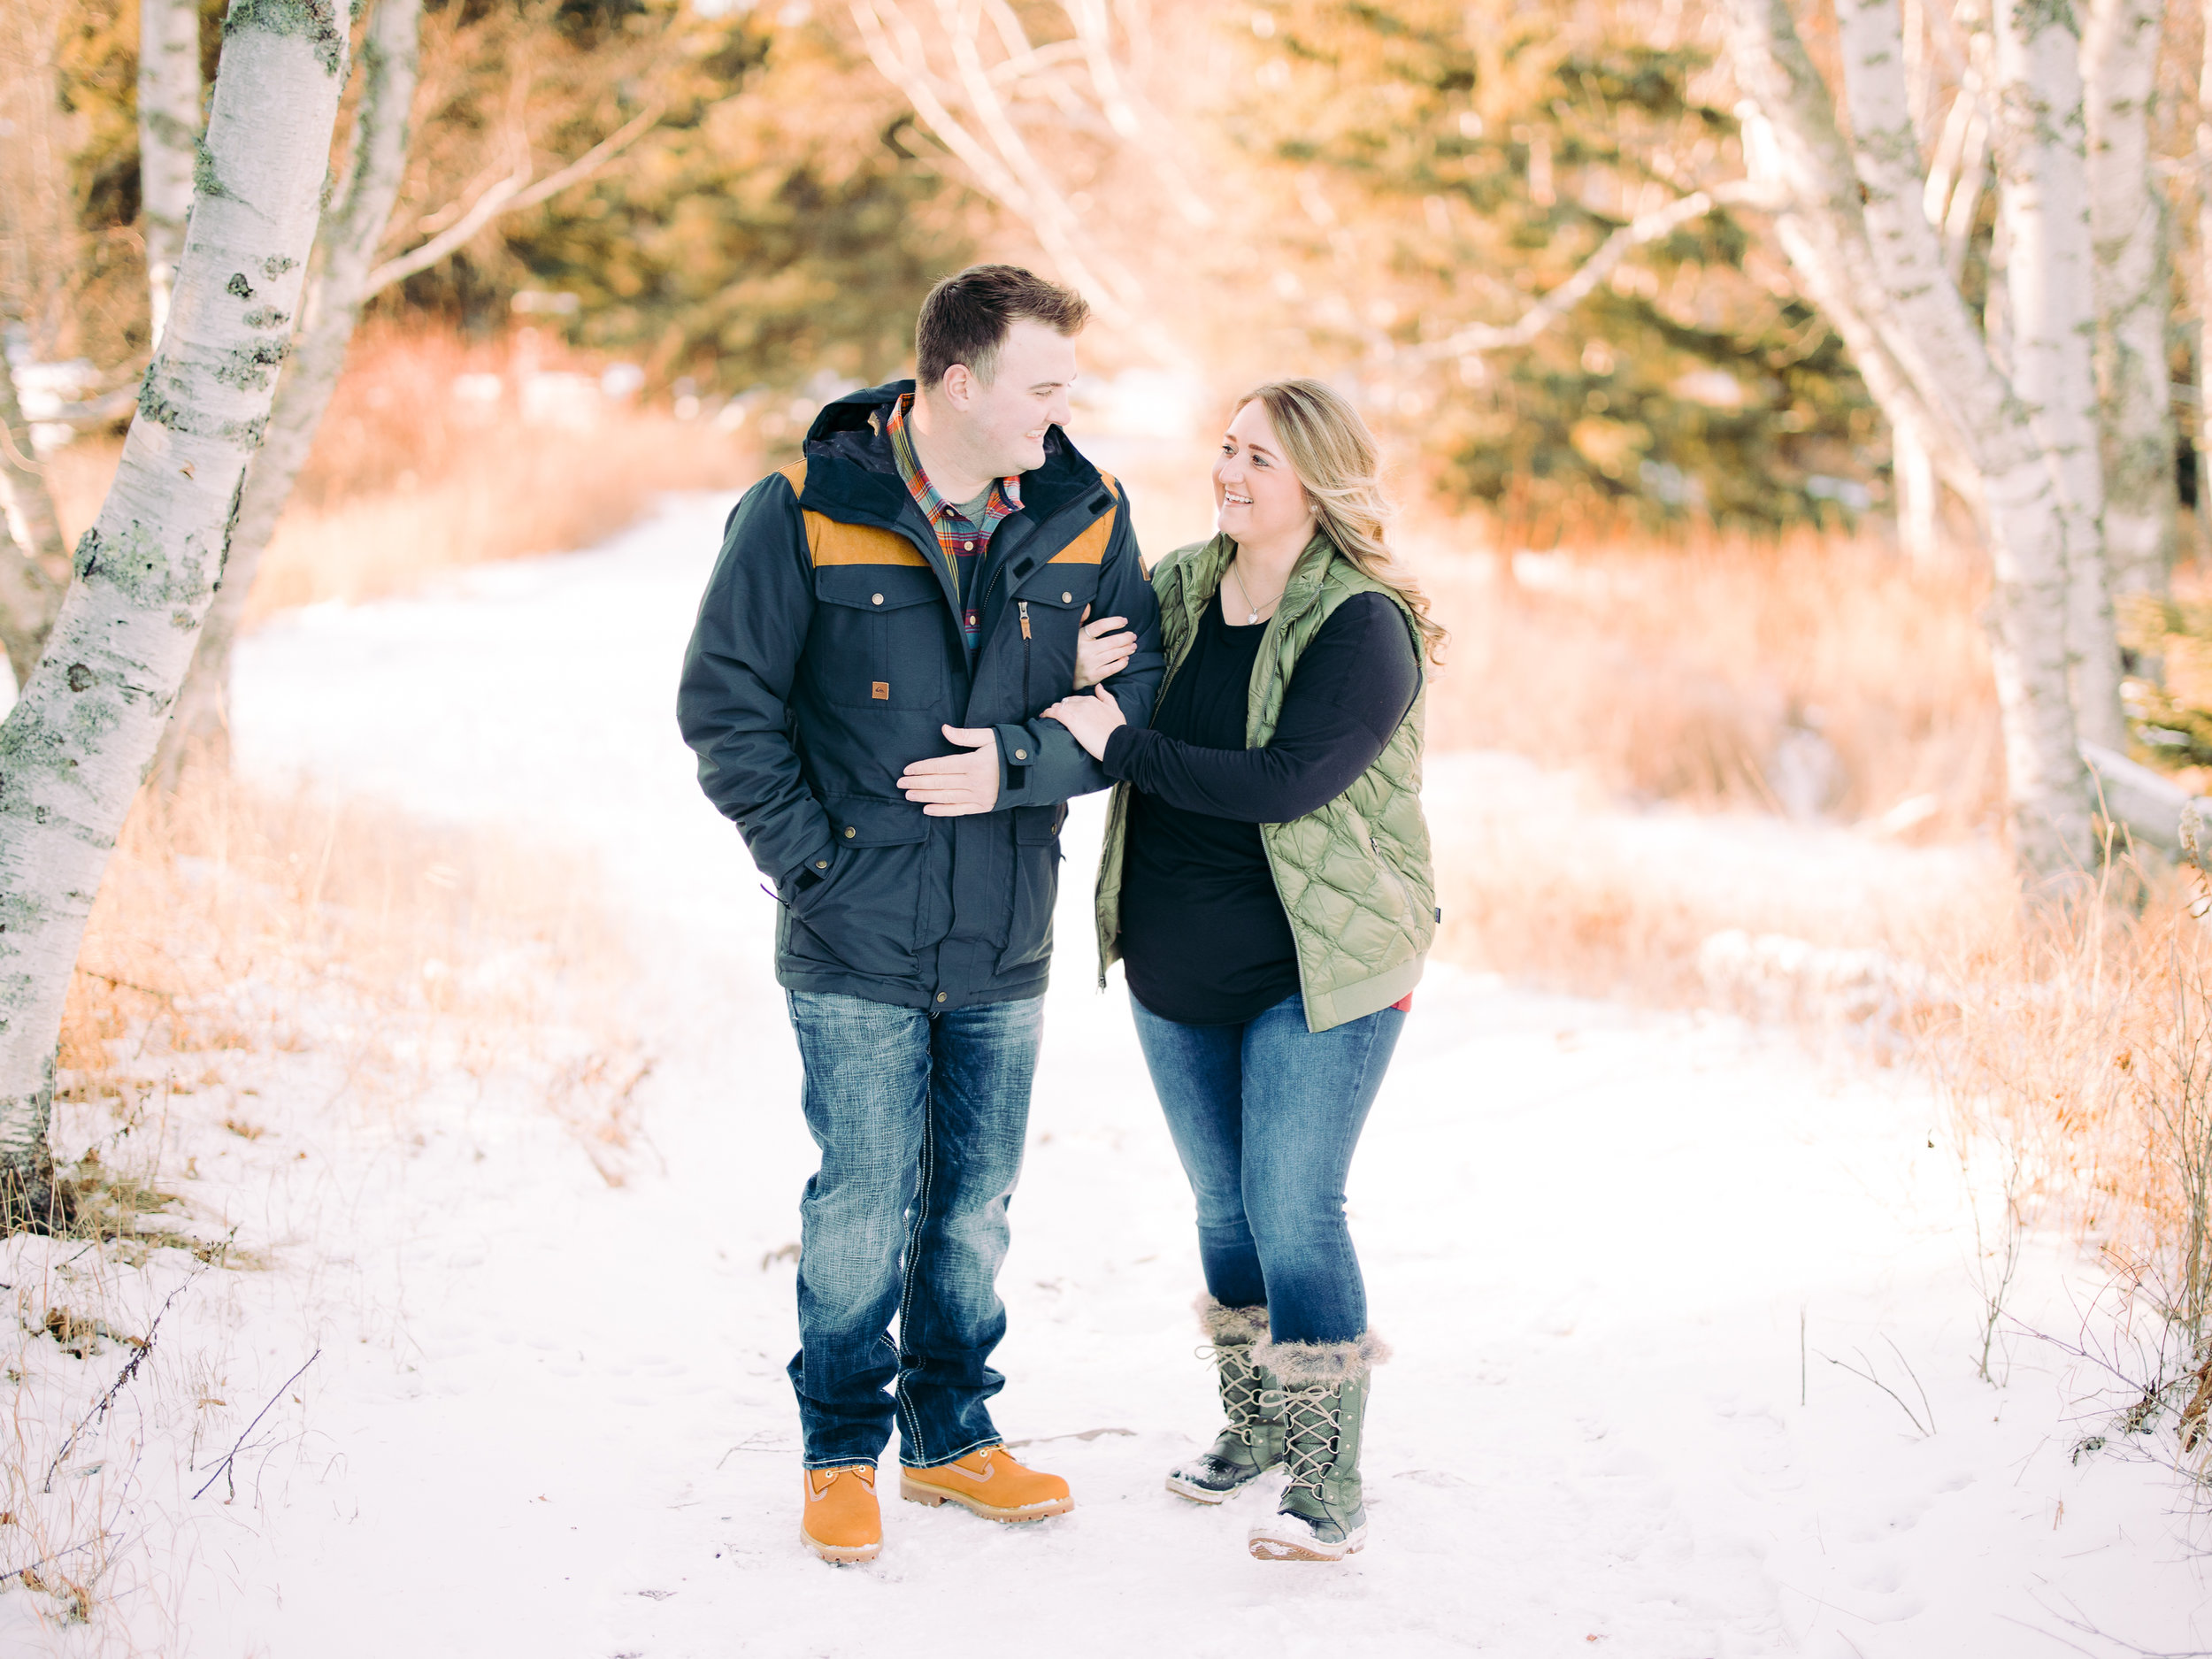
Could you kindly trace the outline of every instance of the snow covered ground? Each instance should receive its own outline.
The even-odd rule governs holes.
[[[195,1333],[240,1400],[276,1399],[282,1424],[228,1489],[148,1473],[119,1617],[163,1655],[1114,1655],[1594,1653],[1638,1658],[2180,1653],[2212,1647],[2201,1515],[2144,1451],[2075,1455],[2077,1441],[2108,1429],[2100,1378],[2037,1333],[2076,1340],[2096,1283],[2055,1248],[2032,1255],[1993,1386],[1975,1376],[1981,1314],[1959,1160],[1912,1076],[1816,1061],[1793,1040],[1716,1017],[1663,1017],[1527,993],[1440,968],[1425,986],[1352,1177],[1351,1204],[1378,1328],[1395,1347],[1370,1415],[1370,1550],[1335,1568],[1252,1562],[1241,1537],[1262,1497],[1206,1511],[1166,1495],[1162,1473],[1216,1425],[1188,1302],[1199,1286],[1187,1193],[1151,1098],[1120,990],[1094,992],[1086,916],[1096,802],[1071,821],[1059,964],[1010,1260],[1002,1429],[1075,1486],[1072,1516],[1025,1531],[892,1502],[877,1564],[826,1569],[795,1545],[795,1425],[787,1387],[796,1198],[812,1156],[796,1108],[797,1067],[767,958],[772,910],[734,834],[700,799],[672,718],[675,668],[726,503],[688,499],[593,554],[487,569],[435,598],[292,616],[242,648],[237,717],[245,764],[589,849],[640,964],[631,1018],[659,1062],[641,1096],[649,1150],[611,1187],[551,1118],[510,1093],[429,1089],[402,1134],[264,1100],[268,1137],[225,1147],[230,1210],[272,1269],[229,1275]],[[87,1651],[93,1633],[32,1626],[21,1593],[0,1595],[0,1651]],[[145,1275],[149,1312],[183,1271]]]

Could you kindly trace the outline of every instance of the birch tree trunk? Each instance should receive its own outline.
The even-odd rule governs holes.
[[[2178,503],[2175,468],[2176,431],[2171,403],[2166,329],[2174,295],[2168,257],[2165,197],[2153,178],[2152,122],[2165,0],[2092,0],[2083,53],[2105,474],[2105,565],[2113,594],[2165,591],[2174,557]]]
[[[2070,6],[2005,2],[1991,8],[1997,111],[1993,136],[1999,212],[2007,242],[2005,278],[2011,381],[2053,470],[2065,545],[2069,673],[2079,739],[2124,751],[2127,735],[2119,695],[2120,664],[2103,555],[2104,488],[2094,354],[2097,328],[2080,42]]]
[[[2203,41],[2199,94],[2200,118],[2195,134],[2196,188],[2198,207],[2199,258],[2196,271],[2199,325],[2196,357],[2197,419],[2195,428],[2195,528],[2200,551],[2212,554],[2212,0],[2207,0],[2200,11]]]
[[[67,553],[42,469],[37,459],[28,423],[21,411],[10,365],[0,351],[0,479],[4,479],[14,531],[31,556],[60,563],[66,560]]]
[[[140,0],[141,32],[136,94],[141,166],[141,225],[150,294],[151,344],[157,348],[169,314],[176,269],[185,244],[187,217],[192,204],[201,109],[199,12],[196,0]]]
[[[1912,426],[1892,424],[1893,477],[1897,523],[1901,546],[1913,563],[1924,568],[1933,564],[1939,551],[1938,535],[1939,489],[1929,449]]]
[[[350,173],[322,227],[302,311],[301,326],[279,384],[264,443],[248,468],[223,574],[161,747],[156,774],[163,787],[174,787],[188,758],[228,764],[228,699],[233,648],[257,567],[308,457],[334,390],[370,286],[368,277],[403,179],[409,141],[409,119],[418,78],[421,0],[376,0],[362,45],[364,82],[356,111]]]
[[[119,829],[155,750],[219,574],[249,458],[263,436],[311,247],[349,50],[347,16],[331,0],[232,0],[186,247],[161,347],[147,373],[118,472],[96,525],[78,543],[73,584],[39,666],[0,729],[0,1178],[7,1211],[17,1225],[50,1225],[58,1217],[47,1138],[62,1006],[89,910]]]
[[[27,422],[24,419],[4,352],[0,350],[0,469],[8,507],[6,534],[0,536],[0,643],[4,645],[18,687],[27,682],[59,608],[65,584],[66,552],[45,477],[35,455]]]
[[[1746,146],[1789,197],[1777,231],[1816,303],[1829,315],[1894,425],[1917,421],[1949,480],[1957,467],[1984,526],[1996,580],[1991,613],[1992,651],[2004,733],[2010,825],[2016,857],[2029,874],[2050,878],[2089,867],[2097,851],[2088,789],[2070,695],[2066,546],[2056,476],[2024,404],[1996,365],[1965,302],[1946,271],[1942,238],[1928,221],[1902,65],[1902,47],[1895,0],[1839,0],[1836,12],[1853,142],[1842,140],[1834,102],[1803,45],[1787,0],[1728,0],[1731,58],[1759,124]]]

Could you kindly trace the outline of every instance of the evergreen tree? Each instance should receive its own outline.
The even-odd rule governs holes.
[[[382,296],[373,310],[440,316],[476,330],[504,326],[518,293],[553,296],[549,317],[576,344],[638,356],[660,382],[687,375],[703,389],[800,383],[824,371],[855,379],[893,373],[910,350],[912,312],[931,280],[968,261],[974,203],[904,148],[905,106],[826,21],[795,8],[701,7],[678,0],[429,0],[412,156],[387,254],[419,243],[526,157],[548,174],[651,105],[662,111],[655,127],[601,173],[535,207],[497,219],[456,254]],[[71,348],[111,364],[147,349],[144,273],[136,242],[138,155],[134,109],[138,9],[134,0],[80,0],[69,13],[57,62],[80,227]],[[205,0],[206,72],[211,81],[219,51],[221,0]]]
[[[1233,118],[1238,142],[1293,178],[1292,271],[1276,288],[1309,332],[1359,360],[1373,401],[1398,415],[1433,464],[1432,483],[1448,498],[1485,502],[1521,518],[1605,501],[1650,521],[1691,515],[1768,526],[1863,503],[1873,416],[1839,342],[1800,298],[1781,258],[1732,215],[1717,210],[1632,254],[1607,283],[1525,348],[1438,358],[1432,349],[1472,322],[1506,326],[1572,274],[1617,227],[1741,170],[1734,118],[1708,100],[1711,51],[1696,41],[1649,44],[1652,19],[1624,10],[1447,4],[1441,0],[1275,0],[1250,15],[1256,73]]]

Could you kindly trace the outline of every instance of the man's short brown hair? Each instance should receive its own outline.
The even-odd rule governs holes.
[[[918,314],[916,342],[918,387],[926,390],[939,386],[947,369],[963,364],[985,385],[993,380],[996,357],[1014,321],[1027,319],[1041,322],[1065,337],[1079,333],[1088,320],[1090,307],[1080,295],[1010,265],[979,265],[941,280],[926,297]]]

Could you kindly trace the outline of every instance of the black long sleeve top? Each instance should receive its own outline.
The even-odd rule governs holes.
[[[1257,828],[1305,816],[1340,795],[1376,760],[1417,695],[1421,672],[1415,643],[1398,608],[1382,595],[1363,593],[1339,605],[1300,656],[1271,740],[1263,749],[1244,747],[1249,686],[1264,626],[1229,626],[1217,595],[1205,612],[1189,653],[1164,694],[1149,728],[1118,727],[1110,736],[1102,763],[1109,775],[1133,784],[1121,908],[1122,949],[1132,994],[1151,1013],[1184,1024],[1241,1024],[1300,990],[1294,944]]]

